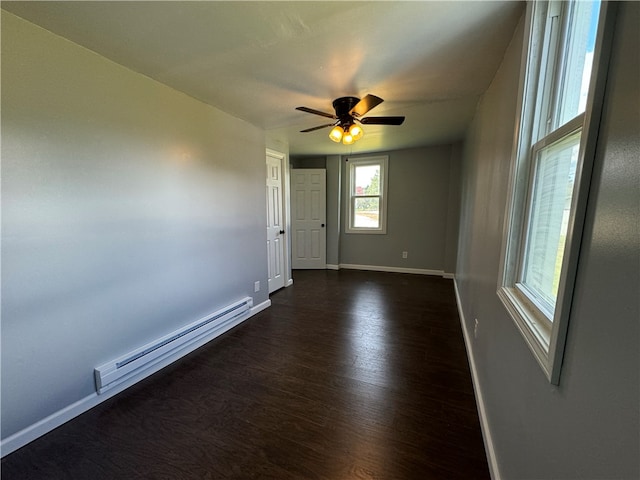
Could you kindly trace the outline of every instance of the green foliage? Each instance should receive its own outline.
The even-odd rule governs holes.
[[[374,175],[371,180],[371,182],[368,186],[364,188],[364,194],[367,195],[379,195],[380,192],[379,187],[379,170],[376,170],[376,171]]]
[[[356,201],[356,210],[359,212],[379,212],[379,198],[361,198]],[[379,195],[380,192],[379,185],[380,180],[379,175],[379,170],[375,172],[371,180],[370,184],[363,188],[362,193],[364,195]]]

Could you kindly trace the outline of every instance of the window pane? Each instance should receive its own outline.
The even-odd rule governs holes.
[[[380,177],[380,165],[365,165],[363,166],[356,166],[355,170],[354,195],[379,195],[380,193],[379,183]]]
[[[567,230],[580,141],[580,131],[540,150],[536,157],[536,168],[532,194],[529,221],[526,236],[526,247],[522,277],[522,282],[530,291],[552,311],[555,306]]]
[[[380,212],[379,208],[380,204],[380,199],[376,197],[372,198],[354,198],[354,214],[353,227],[360,228],[379,228],[380,224]]]
[[[564,65],[560,80],[558,102],[558,115],[555,126],[559,127],[575,117],[585,111],[586,101],[588,92],[592,66],[598,18],[600,7],[600,2],[579,1],[571,4],[568,14],[569,18],[568,37],[566,41],[564,52]]]

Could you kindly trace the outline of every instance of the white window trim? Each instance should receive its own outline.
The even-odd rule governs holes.
[[[346,171],[347,205],[347,213],[346,218],[345,233],[350,234],[387,234],[387,214],[388,182],[388,156],[374,156],[372,157],[350,157],[346,159],[347,165]],[[380,191],[380,195],[375,196],[380,198],[380,224],[378,228],[362,227],[353,227],[354,201],[355,196],[352,195],[354,178],[352,171],[356,166],[362,166],[365,165],[380,165],[380,181],[379,185]],[[362,198],[362,196],[357,197]]]
[[[532,74],[535,78],[529,78],[527,74],[537,61],[528,54],[532,41],[532,21],[537,2],[528,2],[526,15],[517,110],[517,118],[511,167],[507,209],[505,218],[501,259],[497,293],[550,383],[558,385],[559,381],[574,287],[583,228],[602,107],[616,8],[615,2],[603,2],[600,11],[591,78],[586,109],[583,116],[579,158],[575,175],[574,188],[557,299],[552,321],[534,304],[517,283],[519,263],[526,219],[527,203],[527,187],[529,183],[531,160],[531,132],[534,127],[532,118],[533,102],[537,81],[537,73]],[[574,121],[569,128],[576,129]]]

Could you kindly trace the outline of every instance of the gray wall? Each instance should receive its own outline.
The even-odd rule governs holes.
[[[290,159],[290,167],[293,169],[322,169],[326,168],[326,157],[323,156],[319,157],[306,157],[292,156]]]
[[[563,367],[559,387],[550,385],[496,295],[496,291],[509,168],[515,121],[517,90],[523,30],[520,25],[491,86],[482,99],[466,140],[463,164],[463,194],[456,279],[462,302],[466,330],[471,333],[471,357],[475,363],[500,472],[503,479],[635,479],[639,478],[639,376],[638,333],[639,249],[638,245],[640,126],[638,43],[640,4],[628,2],[620,5],[597,152]],[[476,317],[479,322],[477,339],[473,339],[473,322]]]
[[[445,270],[446,263],[447,227],[450,213],[457,219],[457,213],[449,211],[449,198],[452,180],[451,170],[456,168],[457,158],[452,158],[452,153],[455,149],[450,145],[410,149],[374,154],[389,156],[388,175],[388,214],[387,235],[344,234],[344,223],[348,217],[346,213],[347,201],[342,201],[342,227],[340,239],[340,263],[345,264],[409,268],[433,270]],[[342,157],[342,177],[346,178],[346,157]],[[347,198],[347,186],[343,185],[343,199]],[[402,251],[408,251],[408,259],[402,259]],[[457,177],[453,183],[453,190],[457,189]],[[371,155],[358,155],[353,158],[367,156]],[[451,239],[455,243],[455,237]]]
[[[447,215],[445,245],[444,264],[444,272],[453,274],[456,270],[460,212],[461,182],[461,171],[462,151],[463,145],[461,141],[452,145],[451,150],[450,167],[449,190],[447,202]]]
[[[2,16],[2,439],[95,392],[92,368],[242,297],[253,296],[256,304],[267,301],[265,189],[265,140],[263,131],[107,60],[3,11]],[[260,281],[264,288],[254,295],[253,281]]]
[[[326,157],[326,167],[327,173],[326,177],[327,185],[327,258],[327,264],[334,268],[338,266],[340,262],[340,247],[341,217],[340,213],[341,207],[340,184],[341,186],[341,158],[338,154]]]

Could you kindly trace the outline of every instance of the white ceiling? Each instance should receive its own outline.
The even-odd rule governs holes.
[[[268,131],[271,137],[288,145],[291,155],[319,155],[370,152],[445,143],[461,139],[482,93],[487,89],[500,63],[524,7],[521,2],[452,1],[250,2],[243,1],[37,2],[1,2],[3,8],[110,59]],[[329,128],[309,133],[298,133],[303,129],[328,123],[330,119],[294,110],[297,105],[333,113],[332,99],[343,96],[361,97],[370,93],[386,100],[368,115],[405,115],[403,126],[365,126],[365,137],[349,148],[329,141]]]

